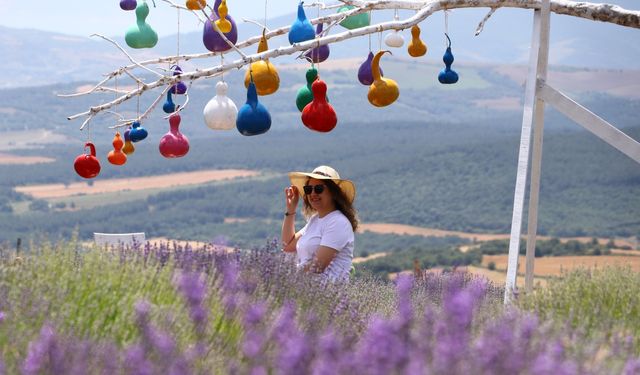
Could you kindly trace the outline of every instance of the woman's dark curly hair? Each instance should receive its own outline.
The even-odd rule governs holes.
[[[340,188],[333,180],[328,179],[326,180],[322,180],[325,185],[329,190],[333,199],[336,208],[345,215],[351,224],[354,232],[355,232],[358,226],[358,220],[356,211],[352,204]],[[302,211],[307,218],[316,213],[309,203],[307,194],[303,198],[304,203]]]

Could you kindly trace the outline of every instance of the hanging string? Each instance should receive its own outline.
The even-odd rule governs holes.
[[[368,35],[369,43],[369,52],[372,52],[372,39],[371,34]],[[370,10],[369,13],[369,18],[371,24],[371,17],[372,15]]]
[[[177,52],[176,57],[177,59],[180,54],[180,8],[178,7],[176,7],[177,11]]]
[[[265,0],[264,18],[264,24],[265,28],[269,28],[267,26],[267,6],[268,2],[269,1]]]
[[[224,54],[220,54],[221,60],[221,67],[224,66]],[[225,82],[224,79],[224,70],[222,70],[221,75],[221,81],[224,82]]]
[[[140,93],[138,93],[137,98],[137,118],[139,121],[140,111]],[[138,81],[137,86],[139,92],[140,87],[140,83]]]
[[[320,18],[320,6],[321,6],[319,2],[318,1],[317,8],[317,18]],[[320,75],[320,60],[317,65],[318,65],[317,69],[318,73],[318,78]],[[321,37],[321,35],[316,35],[316,38]],[[313,56],[313,51],[312,54],[311,56]],[[319,52],[318,55],[319,57]],[[312,59],[313,61],[313,58]]]
[[[445,9],[444,11],[445,21],[445,37],[446,35],[448,39],[448,13],[449,11]],[[447,46],[447,41],[445,38],[445,49]]]
[[[382,49],[382,34],[381,30],[378,34],[378,37],[379,49],[377,50],[381,51]]]

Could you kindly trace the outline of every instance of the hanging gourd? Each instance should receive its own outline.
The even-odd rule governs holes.
[[[397,30],[393,30],[393,31],[387,34],[384,39],[386,45],[393,48],[398,48],[402,47],[404,43],[404,39],[400,32]],[[397,9],[395,10],[394,21],[398,22],[399,18],[399,17]]]
[[[372,71],[372,63],[374,56],[371,50],[368,55],[366,60],[360,65],[358,72],[358,79],[361,84],[369,86],[374,82]],[[380,68],[380,76],[384,76],[382,68]]]
[[[90,154],[83,153],[76,158],[74,162],[74,168],[77,174],[82,177],[88,179],[96,177],[100,173],[101,167],[99,161],[96,157],[96,150],[94,144],[88,141],[85,145],[85,150],[88,146],[90,149]]]
[[[171,89],[167,93],[167,97],[166,101],[163,105],[163,111],[168,114],[175,112],[176,106],[172,99]]]
[[[300,112],[302,112],[306,105],[312,102],[313,98],[312,85],[314,81],[318,78],[318,73],[317,69],[313,68],[308,69],[306,73],[306,81],[307,83],[298,90],[296,98],[296,105]]]
[[[369,12],[367,12],[354,15],[350,16],[345,19],[338,24],[350,30],[368,26],[370,25],[370,17]],[[338,8],[338,13],[345,12],[355,8],[355,6],[351,5],[346,5]]]
[[[320,132],[328,132],[335,128],[337,121],[337,116],[335,111],[331,105],[326,100],[327,87],[326,83],[318,78],[313,82],[312,86],[313,98],[312,102],[305,106],[302,112],[302,121],[305,126],[312,130]]]
[[[225,82],[218,82],[216,85],[216,94],[206,105],[203,111],[204,119],[205,122],[208,127],[214,130],[229,130],[235,127],[238,114],[238,110],[234,102],[227,96],[228,86]]]
[[[222,0],[220,5],[218,9],[219,19],[215,21],[216,25],[221,32],[226,33],[230,32],[232,28],[232,25],[230,21],[226,18],[228,14],[228,8],[226,4],[226,0]]]
[[[274,65],[268,60],[262,60],[252,63],[246,72],[244,82],[246,88],[248,88],[251,80],[255,83],[257,94],[263,96],[272,94],[278,90],[280,81],[278,73]],[[268,50],[268,43],[265,34],[267,30],[263,30],[263,34],[258,47],[258,53],[260,53]]]
[[[307,18],[303,6],[303,1],[300,1],[298,7],[297,15],[297,19],[293,23],[288,34],[288,39],[290,44],[299,43],[309,40],[315,39],[315,33],[311,24]]]
[[[191,10],[200,10],[204,9],[207,3],[206,4],[206,0],[187,0],[186,3],[186,7]]]
[[[418,25],[414,25],[411,29],[412,39],[408,46],[408,52],[410,56],[415,57],[419,57],[425,55],[427,51],[427,47],[420,38],[420,33],[421,31]]]
[[[264,133],[270,129],[271,123],[271,117],[267,109],[259,102],[254,82],[251,79],[247,92],[247,102],[240,108],[236,122],[236,127],[241,134],[247,136],[258,135]]]
[[[393,31],[389,33],[385,36],[384,41],[387,46],[395,48],[399,48],[403,46],[404,42],[404,38],[398,30],[393,30]]]
[[[122,150],[124,143],[119,132],[116,132],[112,143],[114,148],[113,150],[109,152],[107,158],[110,163],[116,165],[122,165],[126,163],[127,159],[126,154]]]
[[[386,52],[391,52],[389,51],[379,51],[375,56],[372,63],[372,72],[374,80],[369,89],[368,96],[369,102],[375,106],[382,107],[389,105],[395,101],[399,96],[399,89],[397,84],[394,80],[387,78],[382,78],[380,74],[379,63],[381,56]]]
[[[187,154],[189,150],[189,142],[187,137],[180,132],[179,127],[181,120],[179,113],[175,113],[169,117],[170,129],[161,139],[159,145],[159,152],[166,158],[176,158],[181,157]]]
[[[178,81],[173,85],[169,91],[171,94],[175,94],[182,95],[186,93],[187,89],[187,87],[185,83],[181,81]],[[179,75],[183,73],[182,69],[177,65],[172,66],[173,72],[173,76],[175,76]]]
[[[124,133],[124,138],[125,142],[122,151],[127,155],[133,154],[135,150],[135,148],[132,142],[131,141],[130,134],[131,128],[128,128]]]
[[[140,122],[136,121],[132,123],[132,128],[130,131],[130,138],[133,143],[138,142],[144,139],[148,136],[148,132],[142,127],[141,126]]]
[[[447,33],[445,33],[448,43],[448,45],[444,55],[443,56],[443,61],[445,64],[445,68],[439,73],[438,78],[439,82],[443,84],[453,84],[457,82],[459,78],[458,74],[453,70],[452,71],[451,66],[454,60],[454,57],[451,51],[451,41]]]
[[[122,10],[128,11],[136,9],[137,5],[137,1],[135,0],[121,0],[120,2],[120,6]]]
[[[307,51],[303,56],[310,62],[315,63],[319,63],[327,60],[330,54],[330,49],[328,44],[325,44]],[[323,30],[323,23],[319,23],[316,27],[316,36],[319,38]]]
[[[145,48],[152,48],[158,43],[158,34],[152,29],[150,25],[146,23],[146,19],[149,13],[149,8],[145,0],[143,2],[136,7],[136,25],[130,27],[127,31],[125,37],[125,41],[129,47],[138,49]]]
[[[213,11],[208,18],[209,18],[205,23],[203,31],[203,43],[208,50],[212,52],[221,52],[226,51],[232,48],[220,35],[211,23],[220,19],[219,8],[221,4],[221,0],[216,0],[214,4]],[[232,26],[229,32],[223,32],[224,35],[234,46],[238,39],[237,27],[235,22],[231,16],[226,15],[226,20],[231,23]]]

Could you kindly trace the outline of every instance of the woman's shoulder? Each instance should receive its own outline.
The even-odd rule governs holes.
[[[334,211],[333,211],[329,214],[326,216],[332,221],[333,221],[341,223],[348,223],[350,224],[349,220],[340,210],[336,210]]]

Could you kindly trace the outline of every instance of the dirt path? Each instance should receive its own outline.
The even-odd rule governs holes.
[[[89,186],[87,182],[79,182],[66,185],[62,184],[55,184],[20,186],[15,188],[16,191],[27,194],[39,199],[56,198],[66,197],[76,195],[87,195],[108,193],[122,191],[130,191],[172,187],[199,184],[230,179],[252,177],[259,175],[259,171],[229,169],[231,170],[214,170],[187,172],[134,178],[116,179],[94,180],[92,186]]]

